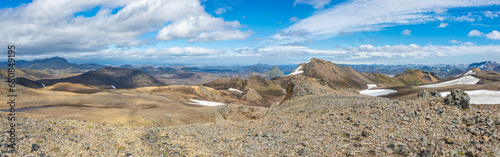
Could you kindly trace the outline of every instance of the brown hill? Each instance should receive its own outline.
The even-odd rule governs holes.
[[[99,86],[113,86],[117,88],[131,88],[153,86],[162,86],[166,84],[145,73],[139,70],[128,69],[122,68],[109,67],[105,67],[100,69],[87,72],[80,75],[66,78],[58,79],[44,79],[31,82],[27,80],[23,79],[17,83],[33,88],[44,87],[41,85],[50,86],[62,82],[76,83],[88,85]],[[39,86],[28,86],[33,84]]]
[[[367,88],[366,84],[374,83],[373,80],[357,72],[351,68],[346,66],[341,66],[328,61],[323,60],[316,58],[312,58],[308,63],[304,63],[299,65],[300,68],[301,66],[303,71],[302,75],[309,77],[318,79],[332,84],[340,88],[350,88],[363,89]]]
[[[15,73],[17,78],[18,77],[24,77],[29,79],[36,80],[44,78],[48,78],[51,77],[51,74],[47,72],[39,70],[27,69],[23,68],[18,68],[20,69],[16,69]],[[3,69],[0,69],[0,76],[3,77],[7,77],[7,71]]]
[[[406,71],[393,77],[389,77],[389,76],[378,73],[362,73],[366,76],[374,80],[379,87],[385,87],[406,86],[411,86],[424,84],[431,83],[439,81],[439,80],[436,74],[432,72],[423,71],[418,69],[409,69],[411,70],[406,70]]]

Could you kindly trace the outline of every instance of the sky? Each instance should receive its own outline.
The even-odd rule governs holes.
[[[304,63],[314,57],[342,64],[467,64],[484,61],[500,61],[500,0],[477,1],[467,0],[421,0],[417,1],[397,0],[390,1],[384,0],[277,0],[273,1],[259,0],[94,0],[81,1],[61,0],[21,0],[11,1],[3,0],[0,6],[0,43],[16,46],[16,59],[32,60],[58,56],[77,63],[95,63],[116,65],[125,64],[168,65],[180,64],[191,65],[248,65],[260,63],[278,65]]]

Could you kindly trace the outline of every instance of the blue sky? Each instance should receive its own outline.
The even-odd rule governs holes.
[[[426,0],[414,1],[354,0],[348,1],[314,0],[267,1],[261,0],[151,0],[147,1],[129,0],[120,1],[106,0],[94,0],[77,2],[68,0],[39,0],[33,1],[19,0],[0,3],[0,35],[3,37],[0,42],[17,45],[19,59],[33,59],[57,56],[66,58],[70,61],[83,63],[92,62],[104,64],[140,64],[163,65],[176,64],[199,65],[245,65],[261,63],[280,65],[306,62],[313,57],[321,58],[335,63],[352,64],[466,64],[488,60],[500,61],[500,1],[467,1],[463,0],[445,1]]]

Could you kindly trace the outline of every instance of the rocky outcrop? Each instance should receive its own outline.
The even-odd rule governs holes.
[[[442,97],[440,93],[436,91],[431,91],[431,93],[430,93],[425,90],[421,90],[423,91],[419,91],[417,94],[418,98],[434,98],[432,97],[440,98]]]
[[[433,91],[429,94],[433,97],[443,98],[442,97],[440,93],[436,91]]]
[[[469,95],[462,90],[460,89],[453,89],[450,94],[445,97],[445,103],[448,105],[453,106],[460,109],[465,109],[469,108],[470,103],[470,99]]]
[[[420,98],[428,98],[432,96],[425,90],[422,91],[419,91],[417,95],[419,99]]]

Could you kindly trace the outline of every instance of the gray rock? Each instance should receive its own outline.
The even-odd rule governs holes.
[[[436,91],[433,91],[429,94],[433,97],[443,98],[442,97],[440,93]]]
[[[445,97],[445,103],[448,105],[453,106],[460,109],[468,109],[470,104],[470,99],[469,95],[462,90],[460,89],[453,89],[450,94]]]
[[[429,98],[432,96],[425,90],[421,91],[419,91],[417,95],[419,99],[420,98]]]
[[[32,151],[37,151],[39,148],[40,147],[36,144],[33,144],[32,147]]]
[[[417,156],[420,157],[431,157],[432,155],[432,150],[428,148],[423,149]]]

